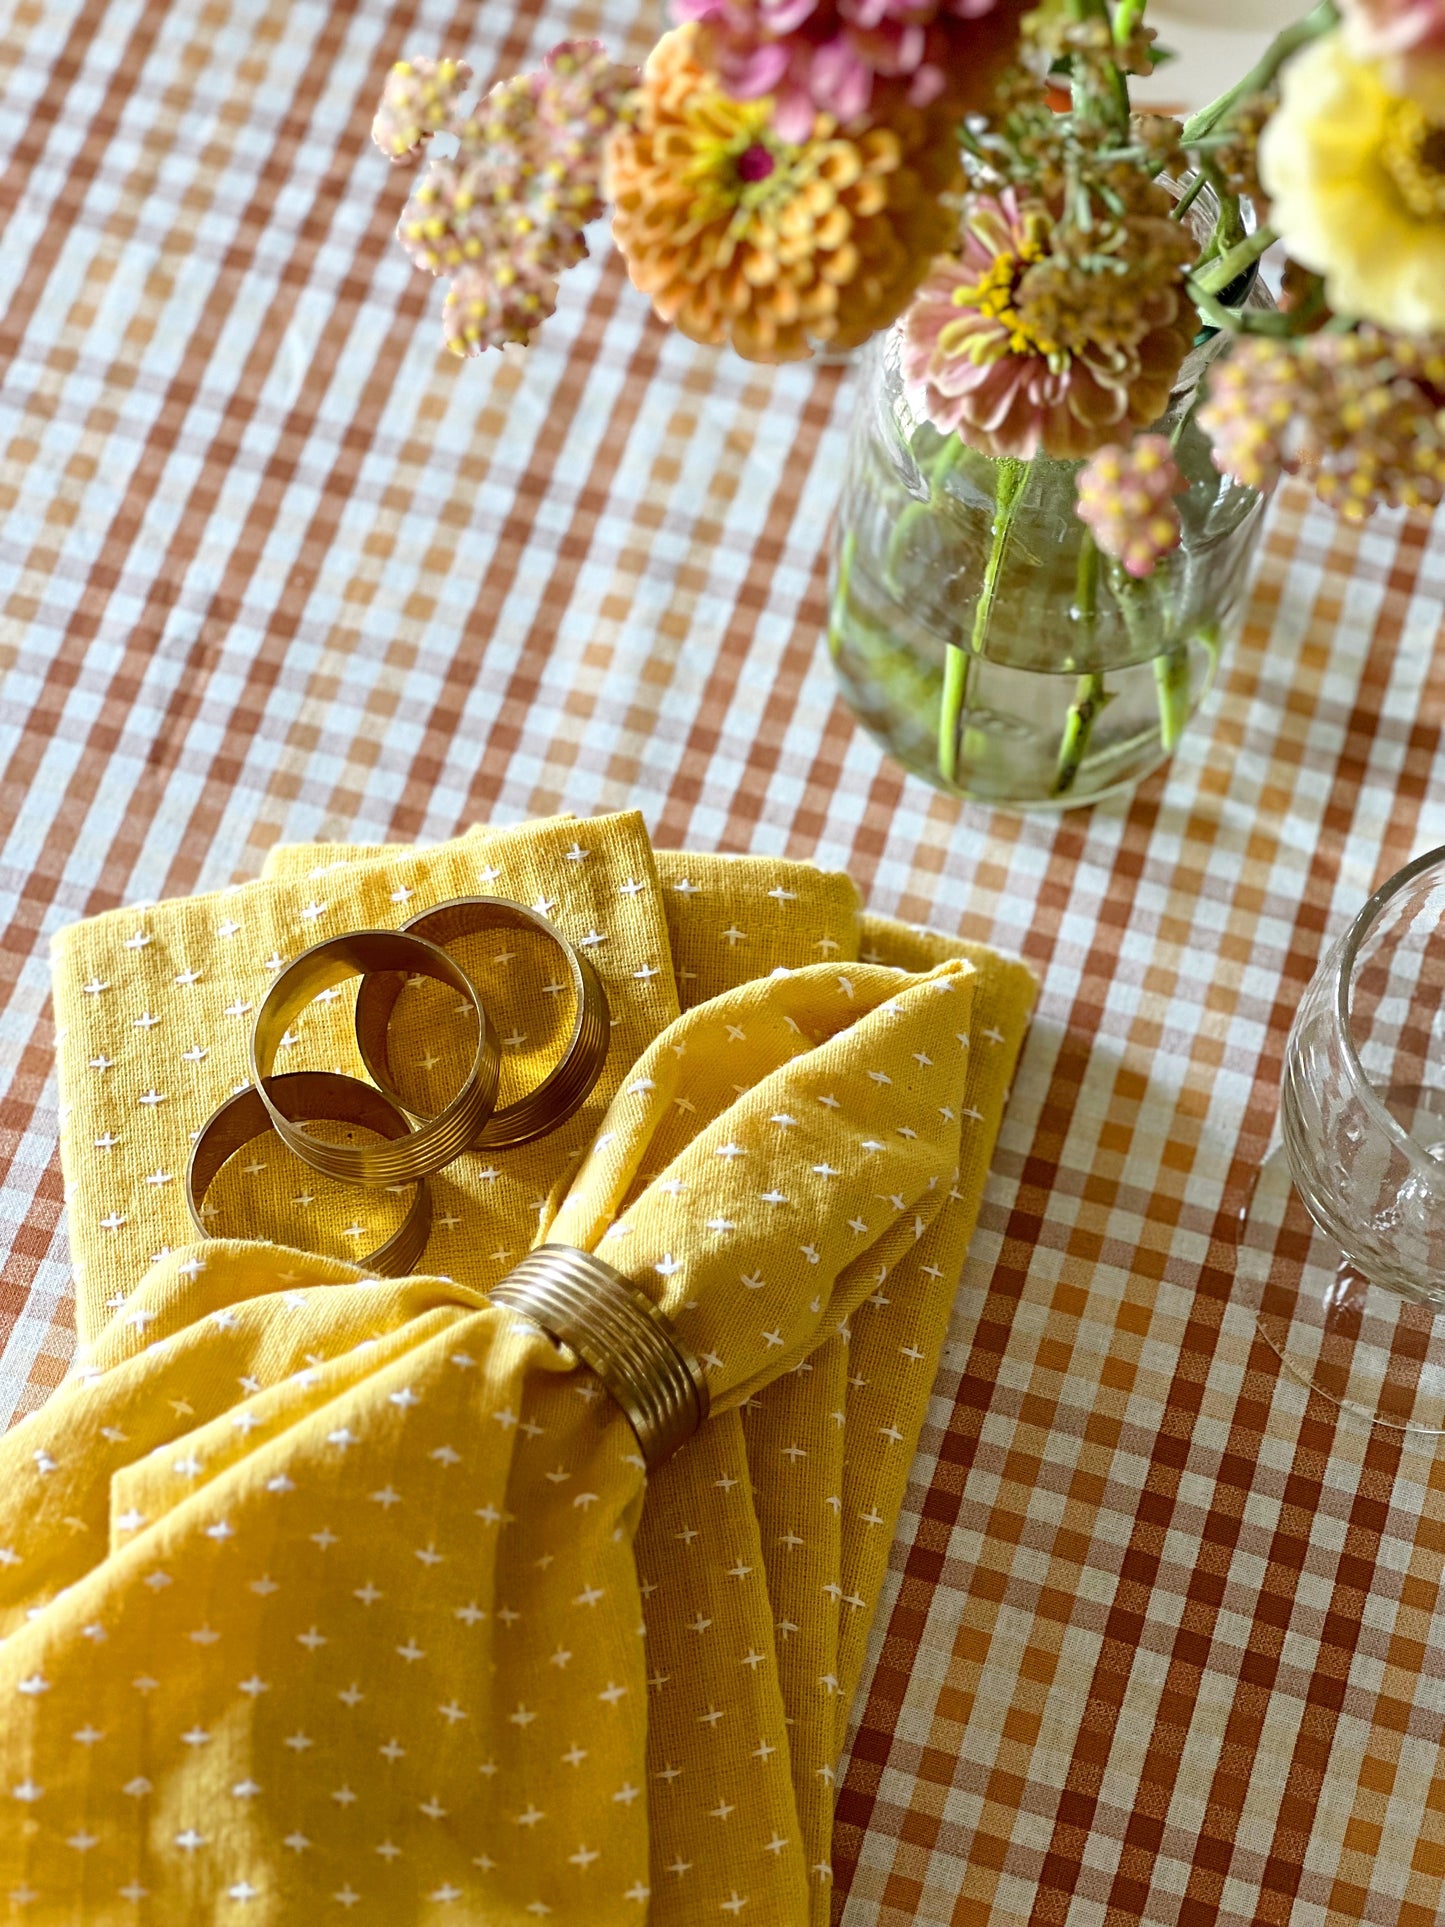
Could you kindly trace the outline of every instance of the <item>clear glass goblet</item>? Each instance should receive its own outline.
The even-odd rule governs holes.
[[[1445,1425],[1445,1322],[1432,1315],[1445,1311],[1445,847],[1417,858],[1378,889],[1326,956],[1300,1002],[1285,1049],[1280,1106],[1280,1144],[1265,1162],[1240,1228],[1239,1277],[1265,1336],[1293,1373],[1335,1403],[1381,1423],[1434,1432]]]

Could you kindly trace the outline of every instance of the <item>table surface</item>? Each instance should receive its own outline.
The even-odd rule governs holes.
[[[0,503],[0,916],[3,1415],[30,1410],[61,1377],[72,1344],[46,964],[48,933],[89,912],[251,875],[278,838],[436,839],[474,821],[640,805],[660,843],[781,852],[851,869],[876,907],[1022,952],[1044,984],[909,1497],[840,1794],[836,1890],[845,1923],[1436,1921],[1445,1871],[1445,1663],[1438,1589],[1445,1557],[1445,1461],[1437,1437],[1369,1426],[1305,1390],[1234,1290],[1229,1223],[1272,1127],[1284,1033],[1323,946],[1382,875],[1445,833],[1438,769],[1445,655],[1436,649],[1445,544],[1418,518],[1345,529],[1293,490],[1273,504],[1246,631],[1168,777],[1090,814],[1024,819],[961,807],[903,776],[849,721],[822,655],[826,531],[852,397],[846,368],[763,370],[695,348],[653,323],[606,245],[570,282],[532,356],[459,365],[438,351],[438,300],[390,241],[402,188],[364,138],[386,64],[404,51],[468,50],[481,73],[522,67],[563,31],[598,31],[639,53],[649,31],[624,0],[563,12],[435,0],[16,0],[0,48]]]

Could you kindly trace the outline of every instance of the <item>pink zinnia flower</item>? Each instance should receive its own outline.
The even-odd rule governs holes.
[[[1182,523],[1172,498],[1187,488],[1167,437],[1143,434],[1127,447],[1111,444],[1099,449],[1081,470],[1076,481],[1078,518],[1090,529],[1100,551],[1121,561],[1129,574],[1139,579],[1152,573],[1158,562],[1180,544]]]
[[[899,83],[913,105],[924,106],[942,97],[961,110],[983,105],[991,79],[1012,53],[1025,0],[674,0],[674,17],[704,25],[709,61],[727,91],[740,100],[774,96],[774,123],[781,138],[797,143],[811,135],[817,113],[827,113],[845,126],[870,112],[876,81]]]
[[[961,254],[938,262],[903,318],[902,368],[909,405],[943,433],[956,432],[970,445],[994,457],[1082,459],[1118,433],[1149,425],[1162,415],[1194,329],[1175,286],[1140,276],[1119,275],[1109,338],[1064,339],[1046,333],[1027,307],[1029,269],[1047,263],[1051,309],[1058,312],[1057,280],[1074,271],[1049,253],[1054,224],[1045,208],[1022,205],[1009,188],[999,195],[970,197]]]

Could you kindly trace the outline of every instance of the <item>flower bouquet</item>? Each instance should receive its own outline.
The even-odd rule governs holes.
[[[607,210],[633,284],[685,335],[766,362],[871,342],[836,532],[829,641],[848,701],[893,752],[935,784],[1002,803],[1063,806],[1133,783],[1170,753],[1206,687],[1240,604],[1264,495],[1284,473],[1308,475],[1323,500],[1356,519],[1378,506],[1433,507],[1445,491],[1445,0],[1322,0],[1217,101],[1184,120],[1133,109],[1129,84],[1165,59],[1136,0],[868,0],[674,0],[678,19],[637,72],[592,41],[562,43],[541,66],[475,98],[465,64],[417,57],[389,76],[373,134],[393,162],[410,162],[440,135],[397,231],[417,266],[447,279],[444,337],[459,355],[529,341],[555,308],[562,276],[588,252],[584,229]],[[1283,261],[1275,295],[1259,272],[1272,247]]]

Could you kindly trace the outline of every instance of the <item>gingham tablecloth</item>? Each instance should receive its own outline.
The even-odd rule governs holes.
[[[640,805],[660,843],[781,852],[851,869],[876,907],[1023,952],[1044,984],[906,1508],[839,1799],[835,1894],[845,1923],[1436,1923],[1445,1879],[1445,1452],[1438,1438],[1365,1426],[1304,1390],[1235,1295],[1230,1222],[1269,1136],[1287,1022],[1324,944],[1381,876],[1445,833],[1438,769],[1445,657],[1437,648],[1445,544],[1419,519],[1348,532],[1293,491],[1274,504],[1245,636],[1169,773],[1128,801],[1049,821],[958,808],[886,763],[836,700],[823,652],[824,543],[852,395],[846,369],[759,369],[695,348],[652,323],[609,250],[574,276],[531,358],[458,365],[439,351],[437,296],[389,240],[404,188],[365,140],[386,64],[404,51],[467,50],[481,74],[517,70],[564,32],[601,32],[638,55],[660,22],[617,1],[565,11],[341,0],[14,0],[0,35],[0,597],[0,748],[4,1413],[28,1411],[59,1381],[72,1345],[45,958],[51,930],[99,909],[253,875],[277,838],[435,839],[475,821]]]

